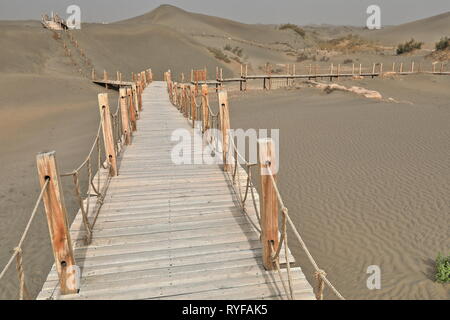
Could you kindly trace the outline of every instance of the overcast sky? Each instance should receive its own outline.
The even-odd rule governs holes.
[[[68,5],[75,4],[81,7],[82,22],[110,22],[132,17],[148,12],[162,4],[171,4],[189,11],[222,17],[249,23],[271,23],[276,24],[288,22],[299,24],[320,24],[324,23],[340,25],[364,25],[367,18],[366,9],[370,4],[378,4],[381,8],[382,25],[395,25],[423,18],[450,11],[450,0],[310,0],[167,0],[163,1],[143,0],[38,0],[0,0],[0,20],[8,20],[39,19],[42,13],[54,11],[59,13],[64,18],[68,16],[65,12]]]

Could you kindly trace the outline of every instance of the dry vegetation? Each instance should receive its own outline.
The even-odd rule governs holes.
[[[363,39],[357,35],[350,34],[345,36],[334,39],[319,42],[318,47],[323,50],[333,51],[348,52],[353,52],[373,50],[379,51],[378,50],[382,49],[374,43],[370,41]]]
[[[216,59],[223,61],[226,63],[230,63],[231,61],[229,57],[219,49],[218,48],[208,47],[208,50],[213,54]]]
[[[306,33],[303,28],[302,28],[297,25],[289,23],[285,24],[280,25],[279,30],[291,30],[295,32],[295,33],[299,35],[303,38],[306,36]]]
[[[415,41],[414,39],[410,39],[412,40],[406,42],[402,44],[399,44],[396,51],[397,55],[400,55],[406,53],[412,52],[418,49],[421,49],[423,42]]]

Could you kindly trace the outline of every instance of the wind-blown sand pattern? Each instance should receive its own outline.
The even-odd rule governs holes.
[[[349,299],[449,299],[448,286],[434,283],[434,260],[438,252],[447,252],[449,243],[448,222],[450,210],[448,199],[450,188],[450,106],[436,106],[430,98],[430,105],[390,104],[339,92],[317,94],[313,88],[295,91],[240,96],[231,101],[231,123],[234,128],[280,128],[280,160],[279,185],[290,213],[314,256],[336,286]],[[368,265],[379,265],[382,273],[382,290],[368,290],[366,286]],[[309,281],[313,281],[311,267],[299,248],[291,241],[292,248]]]

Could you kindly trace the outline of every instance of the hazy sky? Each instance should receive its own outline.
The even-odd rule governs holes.
[[[323,23],[343,25],[364,25],[367,17],[366,8],[372,4],[378,4],[381,8],[382,25],[393,25],[411,21],[450,11],[450,0],[310,0],[167,0],[163,1],[143,0],[48,0],[0,0],[0,20],[39,19],[42,13],[53,11],[58,12],[64,18],[68,16],[64,13],[68,5],[75,4],[81,7],[82,21],[87,22],[110,22],[132,17],[145,13],[157,7],[161,4],[172,4],[186,10],[218,16],[249,23],[272,23],[276,24],[288,22],[299,24]]]

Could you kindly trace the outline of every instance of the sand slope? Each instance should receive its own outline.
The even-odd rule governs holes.
[[[380,30],[366,33],[366,36],[372,39],[381,41],[381,42],[393,45],[410,40],[412,37],[416,40],[425,42],[428,47],[434,48],[434,43],[444,36],[448,36],[450,32],[450,12],[446,12],[446,13],[400,25],[387,27]]]

